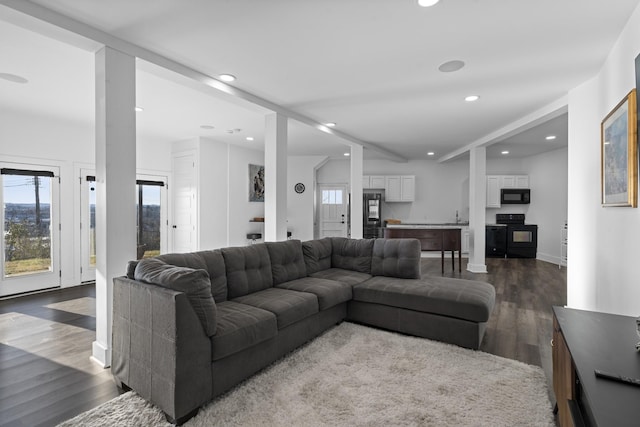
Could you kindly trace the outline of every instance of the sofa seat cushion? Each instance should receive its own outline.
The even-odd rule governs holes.
[[[271,288],[260,291],[236,298],[232,301],[248,305],[268,311],[272,313],[276,316],[278,330],[282,329],[298,321],[314,314],[319,311],[318,299],[315,295],[310,293],[293,291],[277,288]]]
[[[286,282],[275,287],[279,288],[310,293],[317,296],[320,311],[345,302],[351,300],[352,296],[352,286],[341,282],[319,278],[309,277],[300,279]]]
[[[370,274],[349,270],[338,268],[330,268],[325,270],[319,271],[310,275],[311,277],[331,280],[340,282],[344,284],[352,286],[363,282],[370,279],[372,277]]]
[[[212,351],[212,360],[218,360],[269,339],[277,336],[277,323],[276,316],[269,311],[231,301],[226,301],[217,305],[218,310],[217,331],[215,335],[211,337]]]
[[[353,287],[353,300],[358,301],[372,303],[441,315],[477,322],[486,322],[491,314],[495,300],[495,290],[493,286],[484,282],[461,279],[434,277],[426,277],[416,280],[377,276]]]

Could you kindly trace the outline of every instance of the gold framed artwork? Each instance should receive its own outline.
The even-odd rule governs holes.
[[[601,184],[602,206],[637,207],[638,165],[637,116],[636,89],[632,89],[624,98],[603,120],[601,124]]]

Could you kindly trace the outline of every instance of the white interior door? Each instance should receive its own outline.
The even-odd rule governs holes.
[[[0,199],[3,207],[0,211],[0,218],[2,222],[2,241],[0,252],[2,259],[0,266],[0,296],[17,294],[60,286],[60,232],[59,209],[59,168],[39,165],[7,164],[0,164]]]
[[[197,232],[197,215],[198,209],[197,205],[196,190],[197,179],[196,170],[196,157],[195,152],[191,151],[174,155],[173,160],[174,183],[173,184],[173,222],[172,226],[173,238],[173,247],[172,251],[180,253],[196,251],[198,249]]]
[[[339,185],[320,184],[318,195],[319,218],[320,228],[319,226],[320,238],[327,237],[347,237],[347,198],[348,198],[346,185]]]

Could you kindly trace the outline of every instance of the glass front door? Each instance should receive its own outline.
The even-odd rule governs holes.
[[[2,240],[2,255],[0,295],[11,295],[59,286],[60,282],[59,262],[58,187],[57,168],[43,168],[38,165],[3,165],[0,171],[0,194],[2,201],[2,223],[3,227]]]

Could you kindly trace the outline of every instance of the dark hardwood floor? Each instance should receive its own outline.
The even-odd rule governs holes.
[[[119,393],[108,369],[103,369],[90,360],[92,343],[95,339],[95,292],[93,284],[0,301],[0,426],[51,426],[116,397]],[[533,259],[487,259],[488,274],[476,274],[465,271],[467,260],[463,259],[462,272],[452,271],[450,261],[446,264],[444,276],[466,278],[487,281],[495,286],[497,296],[495,306],[480,350],[542,367],[548,379],[550,398],[554,399],[551,390],[551,365],[552,305],[566,305],[566,270],[551,264]],[[441,267],[439,258],[422,258],[422,274],[441,276]]]
[[[92,343],[95,339],[95,285],[85,285],[76,287],[26,296],[0,301],[0,426],[52,426],[116,397],[119,393],[108,369],[104,369],[90,360]]]

